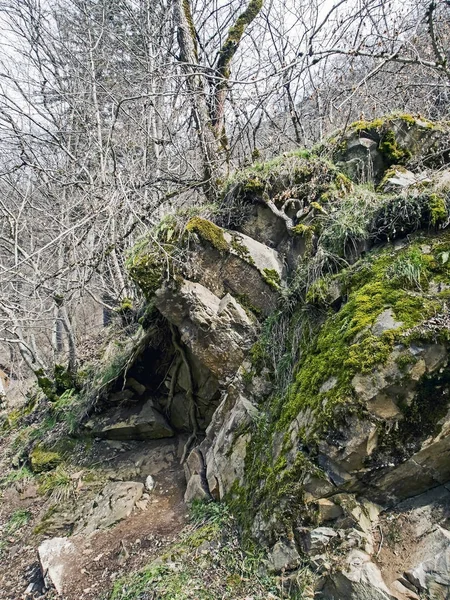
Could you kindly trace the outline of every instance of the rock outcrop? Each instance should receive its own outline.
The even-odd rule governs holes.
[[[356,123],[316,153],[292,152],[265,169],[254,167],[236,176],[227,187],[215,224],[199,216],[173,226],[170,240],[160,237],[159,244],[141,244],[130,260],[130,273],[149,301],[151,319],[164,329],[164,342],[158,346],[159,376],[142,385],[135,367],[129,364],[129,386],[124,375],[110,395],[129,389],[133,398],[120,397],[123,404],[89,424],[95,435],[118,439],[171,436],[180,431],[189,433],[183,457],[187,483],[186,501],[196,498],[227,500],[248,532],[270,550],[270,569],[293,575],[307,563],[315,576],[315,597],[355,600],[429,597],[439,598],[450,592],[449,575],[448,483],[450,479],[450,319],[448,309],[450,282],[450,196],[449,157],[450,127],[405,115],[367,123]],[[417,532],[404,542],[421,548],[388,570],[386,522],[400,514],[423,524],[422,508],[433,524],[424,541]],[[423,499],[411,510],[405,507],[416,498]],[[429,490],[442,490],[439,499]],[[436,508],[441,501],[446,517]]]

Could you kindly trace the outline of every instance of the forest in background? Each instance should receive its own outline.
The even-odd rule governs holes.
[[[83,330],[80,324],[82,307],[98,306],[108,312],[137,305],[139,297],[125,270],[127,251],[165,214],[183,208],[192,212],[196,204],[210,204],[212,212],[220,209],[223,185],[236,170],[300,146],[312,147],[354,121],[399,111],[434,119],[450,118],[450,4],[447,0],[394,2],[374,0],[251,0],[243,3],[238,0],[13,0],[0,3],[0,17],[4,33],[0,61],[0,337],[3,366],[12,377],[31,371],[51,372],[55,363],[64,363],[74,373],[83,353]]]

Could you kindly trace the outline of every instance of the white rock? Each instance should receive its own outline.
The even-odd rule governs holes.
[[[145,481],[145,487],[150,493],[155,487],[155,482],[154,478],[150,475],[148,475]]]
[[[42,571],[46,580],[50,580],[59,594],[63,594],[64,577],[68,567],[71,563],[71,556],[75,551],[75,547],[73,543],[66,538],[59,537],[46,540],[39,546],[38,553]]]

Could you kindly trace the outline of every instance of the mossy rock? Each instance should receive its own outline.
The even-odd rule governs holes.
[[[405,165],[413,161],[422,161],[427,166],[435,166],[442,163],[448,159],[448,142],[450,129],[446,123],[433,123],[421,117],[407,114],[396,114],[368,121],[359,121],[352,123],[345,132],[341,133],[341,142],[334,145],[333,158],[348,175],[353,179],[373,180],[378,183],[383,179],[385,171],[393,165]],[[355,160],[361,165],[354,165]]]
[[[212,222],[198,216],[191,219],[186,226],[186,231],[197,234],[200,239],[208,243],[213,247],[220,252],[225,252],[229,250],[229,244],[225,239],[223,230]]]
[[[450,246],[447,233],[443,232],[432,236],[418,236],[405,248],[395,251],[391,246],[374,252],[350,268],[336,276],[317,281],[308,294],[307,301],[318,305],[326,312],[321,322],[310,323],[314,333],[311,341],[300,338],[299,359],[294,370],[294,379],[286,392],[273,394],[260,409],[265,415],[255,424],[247,452],[244,482],[234,486],[229,495],[230,500],[242,517],[243,523],[251,527],[253,518],[258,515],[266,524],[269,536],[276,532],[285,534],[299,519],[306,523],[314,521],[314,514],[309,512],[305,497],[311,487],[329,491],[333,488],[327,476],[329,466],[325,460],[319,461],[320,448],[330,448],[341,441],[345,446],[345,436],[373,434],[383,417],[375,412],[371,413],[364,395],[356,388],[355,377],[377,379],[377,373],[397,373],[399,382],[409,391],[415,390],[414,400],[399,406],[400,424],[395,428],[388,422],[384,431],[380,424],[380,451],[373,455],[372,467],[376,470],[382,461],[392,464],[405,459],[421,444],[428,433],[436,433],[439,420],[448,408],[448,397],[436,392],[437,401],[435,409],[431,410],[434,384],[438,391],[447,374],[426,375],[419,381],[412,379],[418,371],[418,358],[406,349],[424,342],[421,323],[445,310],[445,304],[438,291],[431,293],[425,289],[434,281],[449,277],[446,256]],[[328,302],[327,291],[334,280],[338,281],[345,302],[332,310]],[[252,352],[257,362],[264,359],[264,350],[260,341],[253,346]],[[291,320],[291,336],[295,333],[300,315],[294,314]],[[417,282],[405,279],[403,273],[418,272]],[[358,479],[349,466],[348,479]],[[444,341],[437,344],[441,352]]]
[[[156,252],[146,251],[142,249],[129,259],[127,265],[128,271],[132,280],[138,285],[149,301],[162,283],[164,270],[164,262],[162,256]]]
[[[48,449],[40,445],[34,447],[29,456],[31,465],[33,472],[38,473],[49,471],[57,467],[63,460],[61,455],[57,451]]]

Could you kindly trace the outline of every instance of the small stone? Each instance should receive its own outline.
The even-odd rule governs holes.
[[[372,328],[372,333],[377,336],[381,336],[384,332],[401,327],[403,323],[395,319],[392,309],[389,308],[383,311],[377,318]]]
[[[329,527],[319,527],[310,531],[306,528],[298,530],[301,545],[303,551],[311,556],[314,556],[322,553],[333,538],[337,536],[337,532]]]
[[[148,475],[145,482],[145,488],[150,492],[152,492],[154,490],[155,486],[155,481],[152,475]]]
[[[322,522],[334,520],[342,516],[343,512],[342,508],[330,500],[326,498],[320,498],[316,503],[319,513],[319,518],[320,522]]]
[[[139,396],[141,396],[145,393],[146,389],[145,385],[142,384],[135,379],[133,378],[128,378],[126,381],[126,385],[129,389],[130,388],[136,392]]]
[[[278,573],[284,570],[294,570],[301,562],[300,556],[293,542],[291,541],[278,541],[275,545],[269,559],[269,568],[273,573]]]

